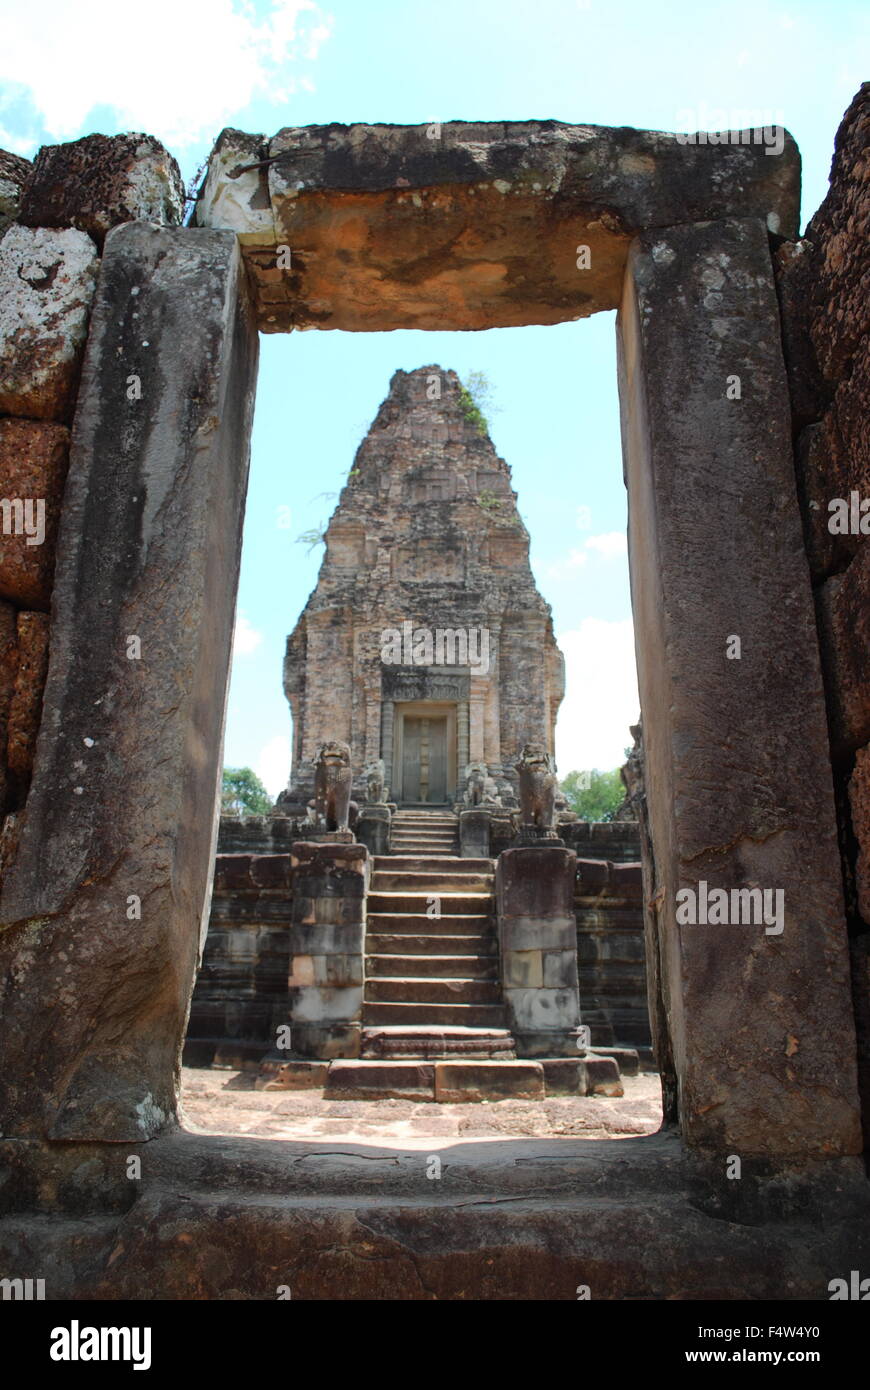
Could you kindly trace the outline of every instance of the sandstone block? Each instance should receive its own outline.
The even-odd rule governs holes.
[[[78,230],[32,229],[13,224],[0,241],[0,412],[42,420],[67,420],[73,407],[98,266],[97,252],[90,238]]]
[[[806,235],[815,247],[810,315],[810,331],[820,366],[827,380],[840,380],[848,375],[850,364],[862,339],[870,332],[870,185],[867,175],[867,147],[870,136],[870,83],[864,83],[846,111],[836,137],[829,192],[807,228]]]
[[[504,1099],[545,1099],[544,1071],[540,1063],[527,1061],[481,1062],[442,1061],[435,1063],[435,1100],[440,1103],[462,1103],[492,1101]]]
[[[0,594],[27,609],[48,609],[53,579],[56,541],[68,460],[69,432],[64,426],[27,420],[1,419],[0,424],[0,491],[3,533],[0,539]],[[9,516],[7,521],[5,502],[9,503]]]
[[[314,1024],[319,1025],[357,1021],[361,1017],[363,986],[330,987],[313,985],[309,986],[289,987],[288,995],[291,1024]]]
[[[870,741],[870,543],[865,542],[845,572],[828,579],[816,593],[823,670],[827,692],[832,744],[836,751],[854,749]]]
[[[854,768],[848,786],[853,831],[858,844],[858,852],[856,864],[856,882],[858,898],[858,909],[865,922],[870,926],[870,745],[857,750]]]
[[[181,224],[184,207],[184,188],[176,159],[155,139],[148,135],[129,133],[110,136],[94,133],[74,142],[42,147],[38,152],[21,202],[20,221],[27,227],[61,228],[72,227],[89,234],[101,249],[106,233],[117,224],[138,221],[167,225]]]
[[[0,1081],[4,1133],[52,1134],[58,1139],[144,1140],[174,1122],[176,1074],[209,890],[222,723],[230,655],[258,344],[246,310],[246,282],[233,236],[135,222],[113,228],[107,235],[86,351],[58,545],[52,605],[52,645],[43,716],[54,731],[36,768],[16,857],[3,876],[0,923],[43,922],[24,959],[21,931],[0,931],[0,976],[18,979],[14,996],[4,995],[0,1029],[5,1063]],[[11,228],[0,244],[2,256],[11,235],[35,245],[94,247],[83,232]],[[140,922],[124,924],[123,903],[134,892],[146,906]],[[144,393],[134,404],[127,396],[126,375],[141,364]],[[141,639],[141,659],[127,659],[130,633]],[[139,290],[131,318],[131,287]],[[34,1002],[51,997],[50,1011]]]
[[[7,785],[7,768],[6,757],[9,713],[13,700],[18,669],[18,645],[17,612],[10,604],[0,601],[0,815],[5,808]],[[2,845],[0,845],[0,868],[2,865]]]
[[[48,665],[49,649],[49,617],[43,613],[21,612],[17,616],[18,665],[13,695],[9,710],[7,736],[7,762],[9,778],[18,803],[23,804],[32,771],[36,740],[40,723],[44,688]]]
[[[587,1076],[585,1062],[578,1058],[541,1058],[540,1063],[543,1070],[547,1096],[554,1095],[587,1095]]]
[[[325,1085],[330,1063],[323,1061],[284,1060],[278,1057],[267,1057],[261,1061],[255,1089],[270,1091],[319,1089]]]
[[[790,409],[767,233],[761,222],[743,218],[646,232],[634,242],[618,322],[620,389],[629,509],[629,548],[650,830],[658,879],[650,959],[656,962],[651,1003],[662,1057],[669,1038],[679,1081],[682,1131],[689,1145],[750,1154],[850,1154],[860,1142],[847,943],[818,641],[795,487]],[[783,936],[744,926],[684,926],[676,921],[678,891],[698,894],[700,879],[728,889],[754,885],[785,894]],[[726,399],[728,374],[741,378],[741,400]],[[740,636],[740,660],[727,658],[728,636]]]
[[[8,225],[18,217],[23,187],[32,169],[30,161],[8,151],[0,149],[0,236]]]
[[[576,948],[569,950],[544,951],[542,959],[543,963],[543,974],[542,983],[545,988],[564,989],[576,989],[578,980],[577,955]]]
[[[337,1060],[330,1063],[325,1086],[325,1098],[337,1100],[366,1100],[399,1099],[431,1102],[435,1100],[435,1068],[433,1064],[414,1061],[377,1061]]]
[[[503,953],[503,983],[515,987],[541,987],[543,983],[542,953],[538,950],[524,951],[508,950]]]
[[[614,1097],[621,1097],[624,1093],[617,1061],[614,1057],[595,1056],[590,1054],[584,1059],[587,1081],[587,1094]]]

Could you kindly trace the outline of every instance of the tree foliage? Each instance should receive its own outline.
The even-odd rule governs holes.
[[[265,815],[271,810],[272,800],[262,782],[248,766],[241,768],[223,768],[221,810],[229,812]]]
[[[465,381],[461,383],[460,396],[460,407],[466,420],[475,427],[482,436],[489,432],[490,425],[489,418],[496,410],[493,399],[493,388],[489,379],[483,371],[473,370],[467,374]]]
[[[561,789],[568,801],[570,808],[584,821],[610,821],[626,795],[619,768],[609,771],[594,769],[590,772],[572,771],[561,781]]]

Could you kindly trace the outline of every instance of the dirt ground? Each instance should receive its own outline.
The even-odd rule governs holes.
[[[615,1099],[599,1097],[556,1097],[542,1101],[505,1100],[485,1103],[451,1105],[398,1100],[337,1102],[324,1100],[319,1090],[256,1092],[254,1074],[221,1070],[184,1068],[182,1083],[182,1099],[185,1127],[194,1132],[292,1140],[340,1139],[349,1142],[401,1143],[405,1147],[426,1146],[430,1139],[499,1139],[526,1136],[569,1136],[592,1139],[613,1139],[654,1133],[661,1124],[660,1083],[655,1073],[623,1078],[625,1096]]]

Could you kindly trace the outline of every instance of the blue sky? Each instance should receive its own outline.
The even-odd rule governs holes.
[[[343,0],[321,5],[298,0],[150,0],[146,8],[118,6],[114,0],[46,0],[25,10],[19,0],[0,0],[0,145],[31,157],[39,146],[99,131],[145,130],[166,142],[190,178],[224,125],[270,134],[283,126],[334,122],[535,119],[671,130],[734,124],[729,113],[755,111],[758,123],[784,123],[797,140],[804,160],[804,222],[825,195],[835,128],[868,68],[870,9],[863,0],[650,4],[648,0],[460,0]],[[612,313],[578,323],[474,333],[300,334],[263,337],[225,762],[253,765],[274,794],[287,781],[290,721],[280,682],[284,642],[316,581],[321,554],[295,542],[299,533],[327,519],[362,436],[386,391],[393,370],[428,364],[486,372],[494,388],[493,440],[512,468],[539,586],[550,603],[568,667],[568,692],[556,738],[559,770],[617,764],[636,711]]]

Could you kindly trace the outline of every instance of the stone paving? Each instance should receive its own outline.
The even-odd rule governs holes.
[[[613,1139],[654,1133],[662,1123],[659,1076],[649,1073],[623,1078],[624,1096],[618,1099],[599,1097],[556,1097],[542,1101],[505,1100],[472,1104],[439,1105],[397,1100],[337,1102],[324,1100],[319,1090],[267,1092],[254,1090],[255,1074],[223,1070],[183,1068],[182,1099],[185,1127],[193,1132],[291,1140],[328,1138],[356,1142],[400,1143],[406,1147],[427,1146],[432,1139],[571,1136],[589,1139]]]

